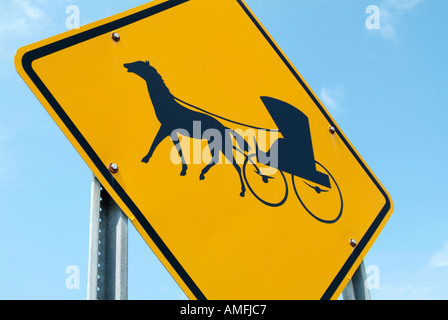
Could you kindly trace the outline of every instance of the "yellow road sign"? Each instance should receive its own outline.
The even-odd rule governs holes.
[[[240,0],[174,0],[156,1],[129,11],[20,49],[16,56],[16,69],[112,197],[120,206],[157,256],[190,298],[197,299],[324,299],[337,298],[377,237],[393,210],[390,197],[319,100],[246,5]]]

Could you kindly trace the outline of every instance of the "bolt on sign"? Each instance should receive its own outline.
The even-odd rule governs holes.
[[[391,198],[308,85],[244,2],[239,0],[173,0],[157,1],[19,49],[15,61],[17,70],[57,124],[173,277],[191,299],[335,299],[339,296],[393,211]]]

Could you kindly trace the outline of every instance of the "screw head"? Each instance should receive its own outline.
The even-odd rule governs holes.
[[[355,239],[351,238],[350,240],[350,244],[354,249],[357,245],[357,241]]]
[[[114,32],[111,34],[112,39],[116,42],[120,41],[120,35],[118,33]]]
[[[118,172],[118,165],[115,163],[110,163],[108,167],[109,171],[114,174]]]
[[[336,131],[335,127],[331,126],[329,128],[330,133],[333,134],[336,132]]]

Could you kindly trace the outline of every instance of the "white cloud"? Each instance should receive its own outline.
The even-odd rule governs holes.
[[[49,16],[40,8],[28,0],[8,0],[2,4],[2,14],[0,17],[0,37],[12,36],[10,34],[28,35],[46,26],[50,21]],[[37,2],[41,4],[45,2],[41,1]]]
[[[392,7],[393,7],[398,10],[410,10],[412,9],[421,2],[423,1],[421,0],[386,0],[386,4],[387,3]]]
[[[403,18],[403,15],[409,12],[414,9],[417,5],[424,0],[384,0],[380,5],[380,15],[381,25],[379,30],[381,35],[384,39],[393,40],[397,40],[397,27],[401,22]]]
[[[390,10],[386,9],[381,9],[381,25],[379,30],[381,35],[384,39],[391,40],[396,40],[396,17],[392,14]]]
[[[336,86],[338,87],[334,88],[323,87],[320,92],[320,98],[324,105],[324,106],[334,110],[342,110],[342,107],[340,105],[342,101],[345,96],[345,92],[342,86]]]
[[[381,287],[381,291],[377,291],[376,294],[380,293],[380,300],[383,296],[391,300],[413,300],[434,299],[434,292],[433,287],[430,282],[424,281],[419,283],[397,284],[391,284],[385,285]]]
[[[49,0],[1,0],[0,29],[0,41],[8,45],[0,45],[0,75],[3,77],[14,73],[13,57],[18,48],[37,40],[42,39],[41,34],[48,34],[52,24],[52,21],[47,11],[50,5]]]
[[[434,269],[442,267],[447,267],[448,265],[448,242],[443,249],[433,254],[430,258],[429,263],[429,267],[430,269]]]

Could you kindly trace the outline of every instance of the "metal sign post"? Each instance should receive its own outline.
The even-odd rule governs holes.
[[[128,292],[128,219],[107,192],[100,184],[96,177],[93,177],[91,188],[91,207],[88,274],[87,297],[88,300],[126,300]]]
[[[344,290],[343,291],[343,300],[371,300],[369,289],[367,285],[367,280],[365,268],[364,261],[363,261],[356,271]]]

